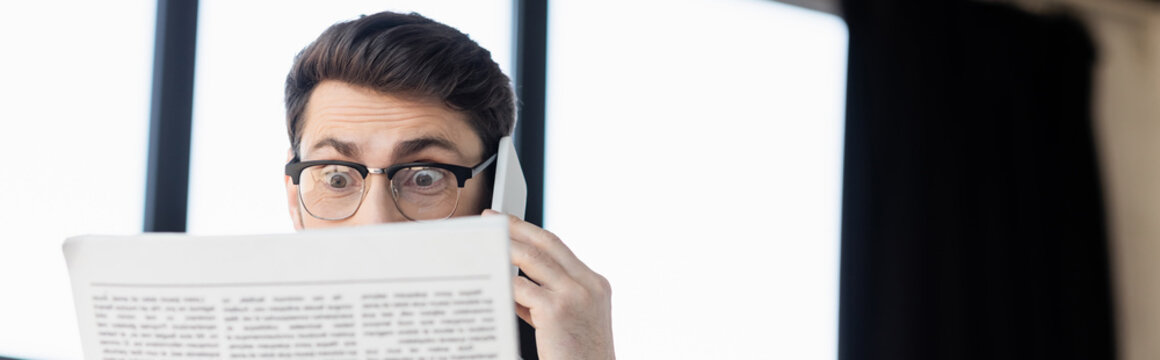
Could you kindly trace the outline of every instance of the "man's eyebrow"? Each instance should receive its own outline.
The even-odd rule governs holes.
[[[438,137],[421,137],[419,138],[403,141],[397,144],[394,150],[394,158],[401,159],[416,154],[430,147],[436,147],[445,149],[453,152],[461,158],[464,156],[456,146],[450,141],[446,139]]]
[[[333,148],[343,155],[349,158],[357,158],[360,152],[357,144],[342,141],[332,138],[326,138],[321,140],[314,145],[312,149],[315,150],[328,146]]]

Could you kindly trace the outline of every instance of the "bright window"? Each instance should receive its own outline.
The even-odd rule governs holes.
[[[618,357],[629,359],[835,359],[837,352],[839,230],[847,29],[839,18],[766,0],[717,0],[641,1],[592,0],[552,2],[550,9],[545,224],[571,246],[580,258],[609,278],[613,286],[613,319]]]
[[[0,39],[5,48],[0,68],[0,99],[5,128],[0,133],[0,151],[4,162],[0,182],[0,280],[0,355],[41,359],[80,359],[80,343],[69,280],[60,244],[66,237],[90,233],[123,234],[139,233],[142,228],[146,156],[152,71],[155,0],[129,0],[113,2],[65,1],[0,2]]]

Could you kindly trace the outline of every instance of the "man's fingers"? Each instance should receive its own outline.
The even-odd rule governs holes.
[[[509,220],[509,230],[511,238],[516,241],[526,243],[534,246],[550,256],[569,274],[573,276],[591,272],[559,238],[550,232],[533,224],[521,220],[511,215],[504,214]],[[483,215],[502,214],[491,210],[485,210]]]
[[[512,279],[513,291],[513,298],[519,307],[528,308],[534,308],[551,302],[547,290],[526,278],[517,276]],[[531,323],[530,319],[526,318],[525,321]]]
[[[530,313],[530,309],[517,303],[516,305],[515,311],[518,317],[530,325],[534,328],[536,326],[532,318]]]
[[[509,216],[509,228],[512,262],[521,268],[529,277],[512,277],[512,283],[517,315],[537,329],[537,346],[543,358],[577,358],[614,359],[611,330],[611,287],[604,277],[592,271],[585,265],[553,234],[536,226]],[[484,216],[490,216],[495,212],[485,211]]]
[[[530,278],[549,290],[561,290],[576,283],[568,275],[566,271],[550,256],[540,249],[532,245],[516,241],[511,241],[511,262],[518,267]]]

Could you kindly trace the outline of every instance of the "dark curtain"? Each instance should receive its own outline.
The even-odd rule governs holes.
[[[1083,26],[1068,17],[1032,15],[1005,5],[972,1],[926,0],[843,0],[843,12],[849,27],[849,60],[842,238],[839,359],[1114,359],[1115,354],[1104,214],[1092,132],[1091,105],[1094,47]]]

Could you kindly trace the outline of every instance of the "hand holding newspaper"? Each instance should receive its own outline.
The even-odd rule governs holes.
[[[504,217],[473,217],[434,222],[395,224],[273,235],[199,237],[176,234],[149,234],[134,236],[81,236],[68,239],[64,244],[75,300],[86,359],[247,359],[251,358],[334,359],[517,359],[518,339],[511,289],[508,224]]]

